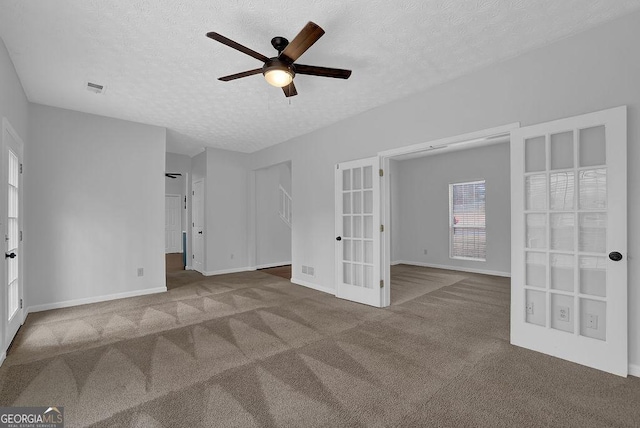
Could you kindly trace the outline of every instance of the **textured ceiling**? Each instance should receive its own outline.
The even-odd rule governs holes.
[[[167,127],[169,136],[168,151],[193,155],[206,146],[246,152],[255,151],[313,130],[580,31],[640,8],[640,0],[399,0],[392,2],[385,0],[258,0],[155,0],[0,0],[0,34],[10,53],[29,100],[38,103]],[[260,62],[205,37],[207,31],[215,31],[268,56],[276,55],[269,40],[279,34],[291,40],[309,19],[317,23],[327,32],[299,61],[306,64],[352,69],[354,74],[348,81],[299,75],[295,80],[299,95],[288,100],[259,75],[231,82],[219,82],[217,77],[262,66]],[[106,85],[106,92],[99,96],[85,90],[87,80]]]

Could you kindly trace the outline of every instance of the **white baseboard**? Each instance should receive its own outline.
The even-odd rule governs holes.
[[[3,354],[0,354],[0,366],[2,365],[6,358],[6,351],[4,352],[1,353]]]
[[[403,264],[422,267],[426,267],[466,272],[475,273],[498,276],[506,277],[510,277],[512,275],[508,272],[505,272],[489,270],[473,268],[456,266],[435,264],[431,263],[426,263],[410,261],[397,261],[391,264]]]
[[[253,268],[254,270],[263,269],[277,267],[288,265],[292,265],[292,261],[284,261],[282,262],[278,262],[266,264],[258,265]]]
[[[333,289],[316,284],[303,280],[302,280],[295,278],[291,278],[291,282],[297,285],[299,285],[319,291],[333,295],[335,295],[335,289]]]
[[[389,264],[392,266],[404,263],[401,261],[393,261]]]
[[[630,364],[628,366],[628,374],[640,378],[640,365]]]
[[[107,301],[131,297],[134,297],[165,292],[167,291],[166,285],[165,287],[160,287],[113,294],[87,298],[70,300],[27,307],[27,312],[30,313],[62,308]]]
[[[212,271],[204,271],[201,273],[205,276],[213,276],[218,275],[235,273],[251,271],[255,270],[255,268],[249,267],[239,267],[241,268],[236,268],[224,269]]]

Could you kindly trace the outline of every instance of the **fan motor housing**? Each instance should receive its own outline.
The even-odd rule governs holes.
[[[276,57],[271,58],[263,65],[262,70],[264,76],[268,71],[275,70],[279,69],[288,72],[293,77],[291,78],[295,77],[295,68],[293,64],[290,64],[281,60]]]

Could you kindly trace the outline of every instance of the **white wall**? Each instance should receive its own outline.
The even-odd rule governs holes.
[[[39,309],[64,302],[96,299],[119,294],[143,293],[165,289],[164,252],[164,213],[165,129],[161,128],[34,104],[29,105],[29,142],[24,155],[29,173],[25,177],[25,227],[26,261],[25,286],[28,306]],[[137,277],[138,267],[144,268],[144,276]]]
[[[305,281],[318,289],[334,290],[334,171],[336,163],[371,156],[380,151],[467,133],[520,121],[523,126],[581,114],[621,105],[629,105],[629,219],[640,219],[640,193],[636,191],[640,178],[640,146],[638,140],[640,132],[640,55],[637,44],[640,38],[640,12],[628,16],[521,56],[478,71],[401,100],[366,112],[328,127],[252,154],[251,170],[292,159],[293,193],[296,197],[292,247],[294,279],[302,264],[315,267],[316,276]],[[640,312],[636,310],[640,305],[640,264],[632,258],[640,256],[640,222],[629,221],[629,256],[631,261],[629,272],[629,355],[631,363],[640,365]]]
[[[2,40],[0,38],[0,123],[3,117],[8,119],[11,125],[21,138],[25,144],[25,146],[29,146],[27,127],[28,121],[28,102],[10,57]],[[5,336],[5,326],[4,322],[7,318],[6,309],[7,305],[6,300],[6,294],[3,286],[3,291],[0,295],[0,329],[0,354],[4,352],[9,344]],[[5,267],[5,263],[0,263],[0,278],[6,278]],[[25,175],[28,174],[25,170]]]
[[[206,148],[205,215],[205,270],[206,274],[213,274],[249,268],[248,231],[249,214],[248,193],[248,183],[249,173],[246,154],[211,148]]]
[[[489,273],[510,274],[510,170],[509,143],[503,143],[490,146],[435,155],[397,162],[394,199],[392,217],[395,221],[395,230],[392,223],[392,242],[396,244],[396,260],[413,263],[433,265],[445,268],[465,268]],[[449,258],[449,184],[475,180],[486,179],[486,216],[487,250],[486,261],[472,261]]]
[[[283,265],[291,262],[291,228],[280,217],[279,210],[280,200],[279,189],[281,185],[290,195],[291,189],[291,168],[289,163],[283,163],[255,171],[256,221],[255,237],[256,247],[256,266]]]

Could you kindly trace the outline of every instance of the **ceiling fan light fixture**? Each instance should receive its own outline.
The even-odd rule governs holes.
[[[291,66],[275,58],[265,63],[263,70],[263,74],[265,79],[270,85],[281,88],[289,85],[293,80],[295,73]]]
[[[271,85],[277,87],[284,87],[289,85],[293,80],[293,74],[288,70],[278,68],[274,68],[266,71],[264,73],[265,80]]]

